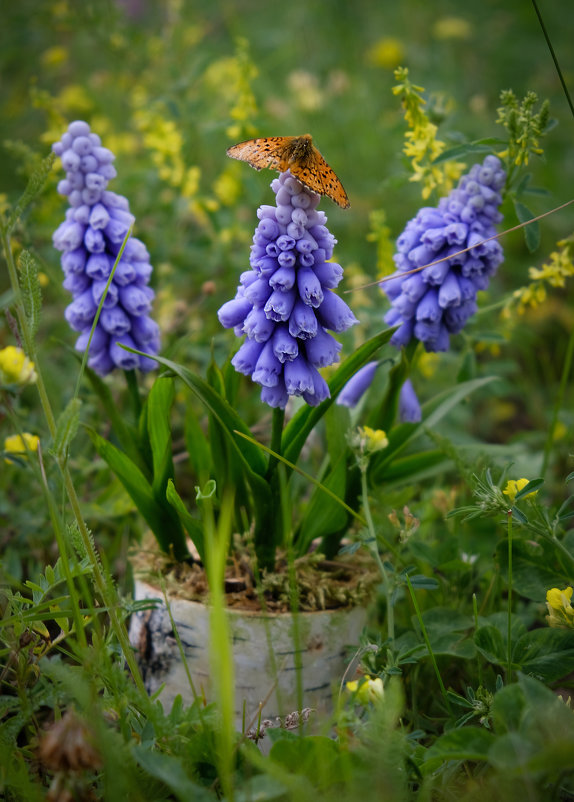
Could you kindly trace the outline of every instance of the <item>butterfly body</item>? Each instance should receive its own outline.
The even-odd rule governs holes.
[[[258,138],[245,141],[228,148],[227,155],[233,158],[247,162],[251,166],[258,170],[265,168],[275,169],[280,172],[291,171],[292,175],[313,191],[322,195],[326,195],[343,208],[348,208],[350,204],[346,192],[337,176],[314,145],[310,133],[297,137],[276,137]]]

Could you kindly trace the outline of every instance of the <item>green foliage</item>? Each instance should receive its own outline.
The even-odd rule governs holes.
[[[38,266],[32,255],[27,251],[22,251],[18,258],[18,266],[20,286],[22,301],[31,337],[34,339],[39,328],[41,308],[42,303],[40,286],[38,278]]]
[[[571,230],[561,213],[531,222],[572,187],[571,122],[532,12],[515,0],[502,5],[374,4],[365,0],[326,8],[310,3],[226,5],[219,3],[45,4],[7,3],[2,24],[0,216],[7,271],[0,270],[0,348],[21,344],[41,376],[36,387],[10,388],[0,396],[2,438],[26,431],[40,435],[42,461],[31,454],[3,464],[0,473],[0,797],[10,802],[68,798],[125,802],[172,799],[367,802],[566,802],[574,798],[574,718],[571,707],[574,643],[570,589],[574,580],[571,478],[571,261],[565,245],[546,257]],[[231,718],[232,671],[221,581],[212,580],[217,606],[213,643],[218,689],[209,699],[176,700],[169,711],[146,693],[134,655],[147,673],[145,639],[129,648],[125,627],[132,613],[146,613],[154,601],[133,602],[128,552],[138,541],[142,524],[153,532],[178,583],[177,563],[190,562],[186,536],[220,580],[233,533],[241,562],[255,543],[259,568],[271,567],[281,546],[293,563],[316,547],[312,560],[333,562],[343,542],[348,553],[366,548],[382,574],[365,629],[348,648],[356,655],[329,716],[313,710],[305,727],[272,729],[257,747]],[[230,366],[231,333],[222,331],[215,314],[247,267],[256,206],[265,200],[272,173],[225,160],[226,146],[251,136],[300,133],[308,129],[349,190],[352,206],[344,213],[324,202],[339,240],[334,258],[346,269],[341,291],[361,323],[343,337],[342,365],[327,374],[332,398],[314,409],[296,400],[283,420],[259,402],[256,390]],[[392,69],[403,63],[418,86],[409,84],[410,108],[441,153],[425,155],[424,176],[446,178],[462,159],[469,165],[494,152],[506,161],[505,226],[523,223],[524,237],[501,237],[506,259],[479,301],[479,311],[443,355],[427,355],[412,347],[399,359],[381,322],[387,304],[378,288],[362,290],[392,268],[393,242],[420,206],[420,185],[411,182],[398,97],[392,95]],[[88,119],[115,153],[118,176],[110,189],[129,197],[136,226],[152,257],[162,348],[158,376],[98,378],[88,367],[78,380],[78,359],[63,313],[68,301],[50,236],[64,215],[48,145],[78,118]],[[357,409],[336,406],[337,395],[356,370],[372,359],[380,361],[375,381]],[[389,445],[372,453],[364,477],[346,435],[362,425],[384,430]],[[397,422],[400,391],[408,376],[422,399],[423,419],[417,424]],[[41,749],[49,732],[56,735],[56,757],[66,745],[89,757],[77,770],[50,761]],[[528,299],[527,268],[547,262],[536,308],[509,303],[516,292]],[[560,54],[569,44],[564,8],[545,9]],[[344,684],[353,678],[361,688],[383,688],[382,695],[352,692]],[[505,483],[522,479],[524,486],[511,497]],[[563,608],[554,615],[547,594],[551,589]],[[528,87],[522,99],[506,86]],[[439,201],[440,184],[424,205]]]

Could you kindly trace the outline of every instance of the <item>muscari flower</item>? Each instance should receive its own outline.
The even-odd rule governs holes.
[[[11,385],[24,386],[35,382],[37,378],[34,363],[27,357],[22,349],[15,346],[8,346],[0,350],[0,385]]]
[[[276,206],[262,205],[256,213],[260,221],[255,231],[250,259],[251,270],[242,273],[235,298],[222,306],[217,313],[224,328],[233,328],[237,336],[248,335],[232,360],[235,369],[262,385],[261,400],[273,407],[285,407],[289,396],[300,396],[313,407],[329,397],[329,387],[317,369],[338,362],[341,345],[328,331],[339,333],[358,322],[348,306],[334,291],[344,274],[340,265],[330,261],[336,241],[325,225],[327,219],[324,212],[315,210],[321,198],[286,171],[270,184],[276,195]]]
[[[379,364],[377,361],[372,361],[360,368],[344,386],[339,395],[336,402],[339,405],[351,408],[356,406],[373,381],[374,375]]]
[[[440,201],[437,208],[425,207],[410,221],[397,241],[397,253],[394,257],[398,272],[380,285],[392,303],[384,319],[388,325],[399,327],[390,340],[397,347],[406,346],[413,338],[422,341],[427,351],[447,351],[449,346],[450,335],[460,332],[469,318],[477,309],[477,291],[487,289],[490,279],[503,259],[503,251],[497,240],[481,243],[496,233],[495,225],[503,218],[498,209],[502,201],[501,190],[507,177],[499,159],[492,155],[486,157],[482,165],[474,165],[468,174],[462,177],[456,189]],[[418,268],[424,268],[407,276],[401,275]],[[437,264],[430,264],[450,256]],[[467,248],[471,249],[464,253],[458,253]]]
[[[407,423],[417,423],[421,421],[422,417],[421,407],[410,379],[406,379],[402,386],[399,395],[399,416],[401,421]]]
[[[75,346],[78,351],[85,351],[93,321],[107,282],[125,237],[135,219],[130,212],[128,199],[107,190],[108,181],[116,176],[113,153],[101,145],[100,137],[91,131],[87,122],[77,121],[71,123],[60,141],[51,147],[60,158],[67,177],[58,183],[58,192],[68,197],[70,207],[66,213],[66,218],[53,235],[53,246],[62,252],[61,263],[65,276],[63,286],[74,298],[65,311],[65,316],[71,328],[80,333]],[[115,368],[151,370],[158,366],[153,359],[128,352],[120,344],[154,355],[159,351],[159,328],[149,315],[155,292],[148,286],[152,271],[149,254],[144,244],[138,239],[130,236],[114,274],[90,346],[88,366],[103,376]]]

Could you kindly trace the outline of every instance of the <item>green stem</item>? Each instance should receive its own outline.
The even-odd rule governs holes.
[[[473,608],[474,626],[475,634],[479,626],[478,616],[479,616],[477,600],[476,593],[473,593],[472,597],[473,601]],[[480,686],[482,686],[482,664],[480,658],[478,661],[478,681]]]
[[[63,477],[65,490],[76,520],[84,548],[85,548],[93,570],[95,583],[109,614],[111,627],[118,641],[135,683],[142,693],[147,694],[127,633],[124,623],[118,613],[119,604],[115,590],[111,584],[106,582],[97,553],[94,548],[91,537],[82,515],[79,500],[68,467],[60,465]]]
[[[50,435],[53,439],[56,431],[56,421],[53,414],[45,386],[41,369],[36,357],[36,348],[33,338],[30,334],[27,320],[23,308],[17,271],[12,252],[10,240],[6,232],[2,230],[2,243],[11,284],[15,299],[15,309],[21,335],[25,346],[26,354],[34,363],[37,378],[35,383],[38,391],[46,419]]]
[[[568,560],[571,566],[574,568],[574,556],[564,545],[556,536],[552,535],[551,540],[553,544]]]
[[[574,352],[574,326],[568,341],[559,389],[554,404],[552,417],[545,445],[542,472],[543,477],[546,475],[555,433],[559,413],[562,407],[566,388],[571,369]]]
[[[281,445],[285,415],[285,410],[280,408],[276,408],[273,410],[272,421],[271,446],[271,450],[280,456],[282,456],[282,450]],[[269,458],[267,473],[267,478],[270,478],[278,461],[277,457],[271,454]]]
[[[118,601],[114,588],[105,580],[98,557],[94,549],[91,538],[82,516],[79,502],[66,460],[57,460],[62,474],[64,487],[75,517],[82,540],[90,561],[96,585],[109,612],[110,622],[136,684],[142,693],[147,693],[123,622],[118,614],[116,607]],[[15,298],[15,308],[21,334],[29,357],[34,362],[37,379],[36,383],[43,411],[51,437],[54,438],[56,431],[56,421],[43,379],[40,366],[36,357],[36,348],[21,301],[20,285],[8,235],[3,230],[2,241],[10,279]]]
[[[507,516],[508,526],[507,530],[508,550],[508,601],[507,624],[507,684],[511,683],[512,671],[512,582],[513,578],[512,575],[512,511],[508,510]]]
[[[386,602],[387,606],[387,626],[388,638],[393,642],[395,633],[394,620],[394,610],[392,596],[393,589],[386,569],[379,553],[375,529],[370,509],[368,497],[367,466],[361,468],[361,487],[363,508],[368,530],[373,543],[372,551],[382,576],[385,589]]]
[[[412,601],[427,649],[429,653],[438,683],[446,706],[450,714],[452,712],[446,689],[443,682],[434,653],[431,646],[430,641],[414,591],[409,577],[407,573],[406,580]]]
[[[133,411],[134,420],[137,426],[140,417],[142,406],[141,398],[139,388],[137,375],[135,370],[131,370],[127,371],[124,371],[124,374]]]

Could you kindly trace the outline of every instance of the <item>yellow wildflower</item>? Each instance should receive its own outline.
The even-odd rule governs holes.
[[[381,677],[372,678],[368,675],[364,675],[363,681],[357,680],[350,681],[346,683],[346,688],[348,692],[355,695],[355,700],[363,705],[367,705],[369,702],[376,703],[384,698],[384,686]]]
[[[17,385],[22,386],[36,382],[37,375],[34,369],[34,363],[26,357],[22,349],[14,346],[8,346],[0,350],[0,385]]]
[[[437,126],[430,122],[423,108],[426,102],[421,95],[423,88],[410,82],[407,69],[400,67],[395,72],[395,77],[398,82],[392,89],[393,93],[401,98],[404,110],[404,115],[409,128],[405,135],[404,153],[410,158],[413,174],[409,180],[422,183],[422,198],[427,199],[435,188],[445,194],[450,191],[466,167],[464,163],[453,161],[446,161],[439,164],[433,164],[434,160],[445,150],[446,144],[437,138]]]
[[[5,453],[14,455],[20,457],[26,457],[28,452],[34,452],[38,450],[39,441],[39,437],[26,432],[21,435],[13,435],[5,438],[4,445],[4,449]],[[6,457],[4,461],[8,464],[13,464],[13,460]]]
[[[325,94],[321,88],[319,81],[316,75],[306,70],[293,70],[287,77],[287,85],[293,97],[293,101],[297,107],[305,111],[313,112],[319,110],[324,106],[326,98]]]
[[[58,67],[68,61],[68,52],[64,47],[58,46],[54,46],[44,51],[41,56],[41,61],[44,67]]]
[[[558,288],[563,288],[568,278],[574,276],[574,262],[570,251],[570,247],[574,238],[572,236],[558,242],[559,249],[551,253],[548,261],[539,268],[532,267],[528,270],[531,283],[514,291],[513,295],[503,311],[504,317],[509,318],[512,307],[516,306],[519,315],[523,315],[528,308],[535,308],[544,303],[547,297],[547,286]]]
[[[548,612],[547,621],[551,627],[560,628],[570,628],[574,629],[574,609],[571,604],[573,589],[572,587],[568,587],[563,590],[557,588],[553,588],[547,591],[546,597],[546,601]]]
[[[405,52],[403,44],[399,39],[392,37],[383,37],[372,46],[367,53],[367,58],[369,62],[375,66],[387,69],[393,69],[399,66],[404,59]]]
[[[379,429],[377,430],[367,426],[359,427],[359,434],[361,438],[365,442],[366,450],[372,453],[383,449],[387,447],[389,442],[385,432]]]
[[[522,478],[517,480],[509,480],[507,483],[503,493],[508,496],[510,503],[513,504],[516,498],[516,495],[531,481],[525,478]],[[536,490],[528,494],[523,498],[530,498],[536,496],[539,491]]]
[[[435,38],[442,40],[451,39],[455,39],[464,40],[470,38],[471,32],[471,27],[469,21],[463,18],[454,16],[450,16],[440,18],[434,23],[432,31]]]

